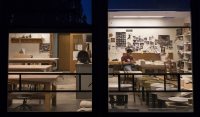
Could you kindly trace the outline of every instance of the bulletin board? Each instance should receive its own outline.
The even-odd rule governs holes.
[[[116,46],[119,47],[126,47],[126,32],[116,32]]]

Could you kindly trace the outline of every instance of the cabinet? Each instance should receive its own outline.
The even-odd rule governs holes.
[[[178,28],[176,31],[176,38],[177,42],[176,40],[177,46],[177,53],[179,58],[178,59],[177,65],[179,70],[182,72],[187,72],[185,73],[190,72],[191,74],[192,70],[192,49],[191,34],[190,28]]]
[[[76,88],[77,90],[81,89],[81,91],[87,90],[91,90],[92,92],[92,84],[91,86],[92,80],[92,75],[81,75],[81,80],[79,80],[78,74],[76,77],[77,77],[76,80]],[[77,63],[76,66],[76,72],[79,73],[92,73],[92,64],[87,64]],[[92,99],[92,93],[90,92],[77,92],[76,94],[76,98],[79,99]],[[79,82],[80,81],[82,82]]]

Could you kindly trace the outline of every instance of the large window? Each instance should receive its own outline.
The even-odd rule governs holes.
[[[41,0],[23,0],[19,1],[1,0],[0,9],[0,38],[1,42],[0,51],[1,55],[0,60],[1,91],[0,108],[1,112],[9,112],[6,114],[13,114],[10,112],[57,112],[44,114],[61,114],[65,116],[73,114],[94,114],[99,116],[112,115],[116,116],[121,114],[115,112],[121,112],[126,115],[131,114],[131,116],[145,114],[152,114],[157,115],[153,112],[176,112],[180,112],[185,116],[189,114],[197,115],[198,109],[198,90],[199,86],[198,77],[199,57],[197,53],[199,44],[199,16],[199,8],[193,4],[198,4],[196,0],[175,0],[171,1],[165,0]],[[132,57],[126,57],[128,51]],[[65,113],[56,113],[58,112],[67,112]]]
[[[193,82],[192,73],[192,52],[191,29],[190,12],[166,11],[110,11],[108,14],[108,55],[109,61],[108,63],[109,67],[108,69],[109,73],[108,84],[109,95],[108,100],[108,106],[109,112],[182,112],[193,112],[193,92],[192,80]]]
[[[9,33],[9,45],[8,82],[8,112],[22,112],[26,111],[35,112],[73,112],[92,111],[92,33]]]
[[[81,112],[92,112],[92,32],[91,28],[92,24],[92,4],[91,0],[60,0],[38,1],[32,0],[28,1],[24,0],[20,2],[12,1],[7,10],[8,25],[8,60],[8,76],[7,80],[8,82],[7,111],[10,112]]]

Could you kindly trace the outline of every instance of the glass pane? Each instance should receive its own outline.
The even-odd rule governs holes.
[[[30,112],[92,112],[92,34],[90,33],[9,33],[9,61],[8,66],[9,70],[8,75],[8,111],[11,112],[25,112],[23,111]]]
[[[52,27],[75,26],[91,26],[92,22],[92,11],[91,9],[92,5],[91,0],[45,0],[41,1],[37,0],[33,0],[25,1],[27,0],[23,0],[18,2],[12,1],[12,4],[9,5],[8,13],[9,19],[9,26],[23,26],[28,27],[32,26],[41,27]]]
[[[135,11],[131,10],[125,11],[118,9],[118,12],[110,10],[108,13],[108,55],[109,59],[108,64],[109,68],[108,85],[109,92],[108,93],[108,104],[109,112],[193,112],[193,108],[192,63],[192,46],[190,12],[188,11],[181,12],[175,11]]]

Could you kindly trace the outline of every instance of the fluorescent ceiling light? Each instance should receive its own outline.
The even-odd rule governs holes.
[[[164,18],[166,16],[113,16],[113,18]]]

